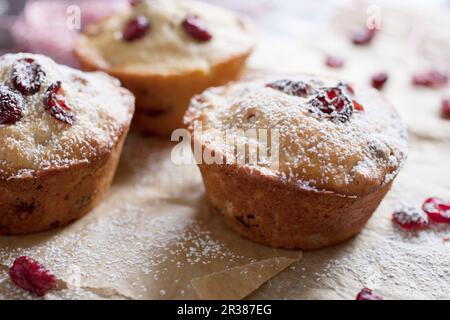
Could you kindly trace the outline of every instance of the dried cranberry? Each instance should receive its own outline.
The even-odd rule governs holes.
[[[363,30],[353,34],[352,36],[352,40],[353,44],[358,45],[366,45],[370,43],[373,39],[376,34],[376,29],[372,29],[366,28]]]
[[[11,88],[1,85],[0,86],[0,125],[5,124],[14,124],[22,118],[23,114],[23,100],[19,93],[10,89]]]
[[[139,39],[145,36],[148,32],[150,28],[150,23],[148,19],[143,15],[139,15],[134,18],[128,22],[128,23],[124,29],[122,35],[122,39],[129,42]]]
[[[388,78],[388,74],[384,72],[380,72],[372,76],[371,81],[371,83],[372,87],[379,90],[383,88],[384,84],[387,82]]]
[[[351,99],[343,92],[342,87],[332,87],[328,88],[323,88],[319,89],[318,94],[314,98],[309,101],[310,111],[340,122],[344,122],[348,121],[353,113],[354,109],[353,103]]]
[[[335,68],[341,68],[343,67],[345,62],[344,59],[341,58],[336,56],[327,56],[325,62],[328,67]]]
[[[392,216],[392,220],[402,228],[409,231],[417,230],[427,228],[429,223],[428,218],[422,210],[416,208],[408,207],[404,207],[394,212]]]
[[[450,99],[445,99],[442,101],[441,108],[441,113],[444,118],[450,119]]]
[[[196,40],[204,42],[209,41],[213,38],[211,34],[206,28],[202,20],[200,20],[198,16],[193,15],[189,15],[183,20],[182,25],[182,26],[186,33]]]
[[[356,101],[354,100],[352,100],[353,105],[355,110],[360,111],[364,111],[364,109],[362,105]]]
[[[284,79],[280,80],[279,80],[266,84],[266,87],[268,87],[282,92],[286,94],[296,96],[303,97],[307,97],[310,90],[310,86],[306,83],[302,81],[295,81]]]
[[[15,62],[12,68],[12,80],[15,87],[20,92],[25,95],[32,95],[39,91],[41,85],[45,77],[45,73],[40,66],[34,59],[30,58],[22,58]]]
[[[356,297],[356,300],[382,300],[384,299],[380,296],[373,293],[371,289],[367,288],[363,288],[358,294]]]
[[[17,286],[38,296],[44,296],[48,292],[57,288],[57,278],[53,275],[39,263],[33,259],[25,256],[21,256],[15,260],[9,271],[9,275],[11,279]]]
[[[355,93],[353,86],[345,82],[339,82],[338,85],[338,87],[340,87],[346,90],[350,95],[354,95]]]
[[[129,0],[129,2],[131,6],[135,6],[139,5],[142,1],[143,0]]]
[[[431,70],[426,72],[414,75],[412,79],[412,81],[413,85],[418,86],[422,86],[432,88],[438,88],[446,85],[448,81],[448,75],[444,72],[440,70]]]
[[[450,202],[447,202],[439,198],[432,198],[427,198],[423,204],[422,208],[431,220],[435,222],[442,223],[450,223]]]
[[[67,104],[64,99],[61,95],[62,91],[62,86],[60,80],[58,82],[51,84],[46,91],[44,99],[44,103],[45,109],[49,112],[51,116],[60,121],[72,125],[75,119],[73,113],[72,115],[71,109]]]

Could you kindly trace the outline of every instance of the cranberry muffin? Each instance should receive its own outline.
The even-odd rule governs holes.
[[[99,202],[111,184],[121,152],[123,143],[128,131],[134,109],[134,98],[128,90],[120,87],[119,81],[103,73],[86,73],[61,65],[42,55],[19,53],[0,56],[0,234],[26,234],[64,225],[86,214]]]
[[[146,133],[168,136],[175,129],[183,126],[182,118],[193,95],[200,93],[210,86],[222,85],[238,77],[254,45],[254,34],[248,21],[232,12],[202,2],[190,1],[158,0],[136,1],[129,11],[120,13],[89,27],[86,33],[79,38],[76,45],[75,52],[85,70],[102,70],[120,79],[123,85],[135,93],[137,109],[134,120],[135,127]]]
[[[224,87],[212,88],[194,98],[184,119],[191,133],[194,152],[201,171],[211,208],[222,216],[229,226],[245,237],[270,246],[288,248],[315,249],[338,243],[353,236],[361,230],[386,194],[406,157],[407,151],[406,128],[393,108],[375,89],[351,85],[332,79],[321,79],[313,76],[300,75],[283,77],[277,76],[231,84]],[[261,130],[254,134],[254,129]]]

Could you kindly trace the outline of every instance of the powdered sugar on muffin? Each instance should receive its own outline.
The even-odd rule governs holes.
[[[207,73],[211,66],[228,59],[232,56],[238,56],[250,50],[254,45],[253,31],[246,21],[229,11],[203,3],[192,1],[154,0],[143,0],[122,14],[113,16],[88,29],[86,36],[81,37],[77,46],[77,54],[88,57],[103,69],[114,70],[131,73],[160,74],[167,75],[200,70]],[[145,22],[145,27],[139,35],[124,39],[124,33],[129,23],[136,18]],[[186,30],[186,18],[197,20],[204,32]]]
[[[298,184],[306,188],[329,191],[344,195],[362,195],[370,193],[391,181],[397,173],[405,159],[407,152],[406,129],[393,108],[379,93],[372,89],[358,86],[352,87],[333,79],[318,80],[316,77],[288,75],[238,83],[225,87],[211,89],[194,99],[186,118],[187,122],[192,125],[194,120],[201,120],[203,127],[202,139],[207,145],[211,144],[216,151],[223,152],[227,158],[236,156],[234,146],[216,139],[217,135],[226,131],[231,131],[235,137],[239,137],[243,131],[254,128],[258,129],[277,130],[279,134],[279,170],[268,170],[270,166],[260,163],[252,167],[266,174],[278,176],[286,182]],[[286,89],[286,85],[298,85]],[[297,84],[303,85],[307,88],[303,88]]]
[[[124,128],[128,126],[133,110],[134,101],[128,91],[120,87],[118,81],[102,73],[86,73],[57,64],[49,58],[39,55],[21,53],[19,54],[8,54],[0,57],[0,85],[9,88],[20,96],[22,108],[22,114],[19,120],[12,123],[0,124],[0,177],[9,178],[31,175],[42,169],[63,167],[92,160],[111,150]],[[23,94],[18,89],[14,79],[14,69],[17,69],[17,62],[25,60],[32,61],[39,66],[43,74],[39,88],[35,93]],[[46,104],[49,94],[49,88],[60,82],[61,89],[55,99],[62,99],[67,106],[67,111],[73,119],[73,124],[58,120],[58,116],[52,113]]]

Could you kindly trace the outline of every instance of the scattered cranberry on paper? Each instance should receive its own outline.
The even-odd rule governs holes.
[[[445,99],[442,101],[441,108],[441,113],[443,118],[450,119],[450,97],[449,99]]]
[[[9,275],[12,281],[19,287],[29,292],[41,297],[50,291],[56,289],[57,285],[57,278],[52,274],[43,266],[33,259],[26,256],[21,256],[15,260],[9,271]]]
[[[388,74],[384,72],[379,72],[381,73],[374,74],[371,79],[371,86],[376,89],[381,90],[384,86],[388,79]]]
[[[429,221],[427,216],[422,210],[412,207],[403,207],[392,214],[392,221],[405,230],[412,231],[417,230],[424,229],[428,227]]]
[[[415,74],[412,79],[412,84],[416,86],[421,86],[431,88],[439,88],[445,86],[448,82],[448,76],[446,72],[440,70],[434,69],[421,73]]]
[[[341,68],[344,66],[345,62],[343,58],[336,56],[332,56],[330,55],[326,57],[326,59],[325,63],[328,67],[333,68]]]
[[[439,198],[432,197],[425,200],[422,207],[423,210],[428,216],[432,221],[439,223],[450,223],[450,202],[447,202]]]
[[[352,39],[353,44],[358,45],[367,45],[372,42],[372,41],[375,36],[377,31],[375,28],[371,29],[370,29],[366,27],[364,30],[357,32],[353,34],[351,39]]]
[[[356,297],[356,300],[382,300],[384,299],[380,296],[373,293],[371,289],[367,288],[363,288],[358,294]]]

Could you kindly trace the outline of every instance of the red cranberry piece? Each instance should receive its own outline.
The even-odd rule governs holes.
[[[371,81],[371,83],[372,87],[379,90],[383,88],[384,84],[387,82],[388,78],[388,74],[384,72],[380,72],[372,76]]]
[[[438,223],[450,223],[450,202],[447,202],[439,198],[432,197],[427,199],[423,204],[422,208],[431,220]]]
[[[34,59],[30,58],[24,58],[16,61],[12,68],[12,80],[15,87],[20,92],[25,95],[32,95],[39,91],[41,85],[45,77],[45,73],[40,66]]]
[[[444,99],[442,102],[441,109],[441,113],[444,118],[450,119],[450,99]]]
[[[364,109],[362,105],[356,101],[354,100],[352,100],[353,105],[355,110],[360,111],[364,111]]]
[[[356,297],[356,300],[382,300],[384,299],[380,296],[373,293],[371,289],[367,288],[363,288],[358,294]]]
[[[211,33],[207,30],[202,20],[200,20],[198,16],[193,15],[189,15],[183,20],[182,25],[182,26],[186,33],[190,35],[193,38],[199,41],[204,42],[211,41],[212,37]]]
[[[122,35],[122,39],[129,42],[139,39],[145,36],[148,32],[150,28],[150,24],[148,18],[143,15],[139,15],[134,18],[128,22],[128,23],[124,29]]]
[[[370,43],[373,39],[376,34],[376,29],[370,29],[366,28],[362,31],[357,32],[352,35],[352,40],[353,44],[358,45],[366,45]]]
[[[413,85],[418,86],[422,86],[432,88],[438,88],[446,85],[448,81],[448,76],[445,72],[438,70],[431,70],[426,72],[414,75],[412,79],[412,81]]]
[[[142,1],[143,0],[129,0],[130,5],[134,7],[135,6],[139,5]]]
[[[268,87],[282,92],[286,94],[296,96],[303,97],[307,97],[310,90],[310,86],[306,83],[302,81],[295,81],[284,79],[280,80],[279,80],[266,84],[266,87]]]
[[[405,207],[393,213],[392,218],[393,222],[397,224],[403,229],[410,231],[416,230],[423,229],[427,228],[429,223],[428,218],[422,210],[415,208],[409,207]]]
[[[325,62],[328,67],[335,68],[341,68],[343,67],[345,62],[344,59],[341,58],[336,56],[327,56]]]
[[[340,87],[346,90],[350,95],[354,95],[355,93],[353,86],[345,82],[339,82],[338,85],[338,87]]]
[[[19,287],[40,297],[43,296],[50,291],[56,289],[57,285],[57,278],[53,275],[39,263],[33,259],[25,256],[21,256],[15,260],[9,271],[9,275],[12,281]]]
[[[67,124],[72,125],[75,119],[73,113],[72,115],[71,109],[67,104],[61,94],[63,90],[62,91],[62,86],[60,81],[52,84],[48,87],[44,99],[44,105],[45,109],[49,112],[51,116],[58,120]]]
[[[22,118],[23,114],[23,102],[22,98],[19,93],[12,90],[8,87],[0,85],[0,125],[5,124],[14,124]]]
[[[309,102],[310,107],[311,107],[310,111],[340,122],[344,122],[348,121],[353,113],[354,109],[353,103],[346,94],[345,95],[341,87],[333,87],[329,88],[323,88],[319,89],[319,93],[311,100]]]

